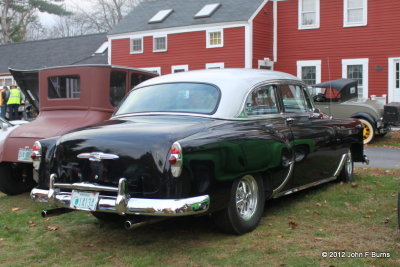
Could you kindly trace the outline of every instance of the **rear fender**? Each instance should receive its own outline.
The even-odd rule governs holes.
[[[365,119],[369,121],[371,123],[375,130],[377,129],[377,122],[375,118],[371,115],[369,113],[361,112],[357,112],[359,113],[355,113],[350,117],[352,118]]]

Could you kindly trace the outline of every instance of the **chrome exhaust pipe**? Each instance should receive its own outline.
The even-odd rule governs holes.
[[[168,219],[167,217],[162,217],[160,218],[147,220],[141,221],[128,220],[124,222],[124,228],[127,230],[131,230],[142,226],[151,224],[155,223]]]
[[[72,209],[64,208],[55,208],[57,209],[44,210],[41,212],[41,216],[44,218],[60,215],[66,213],[68,213],[73,211]]]

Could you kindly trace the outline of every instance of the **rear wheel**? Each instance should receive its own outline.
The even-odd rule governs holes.
[[[352,156],[350,149],[347,153],[346,158],[346,160],[342,170],[338,176],[338,180],[341,181],[345,182],[349,182],[353,180],[353,174],[354,164]]]
[[[236,234],[243,234],[251,231],[255,229],[259,223],[263,212],[265,200],[265,196],[262,179],[258,176],[246,175],[234,181],[231,188],[229,204],[227,208],[212,215],[217,227],[224,232]]]
[[[373,126],[372,125],[368,120],[363,119],[359,119],[362,123],[364,125],[363,136],[363,143],[366,144],[370,143],[373,139],[375,135]]]
[[[0,163],[0,191],[8,195],[17,195],[26,192],[30,191],[36,184],[33,180],[32,167],[20,166],[13,168],[11,164],[7,163]]]

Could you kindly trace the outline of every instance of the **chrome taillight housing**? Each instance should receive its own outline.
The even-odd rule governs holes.
[[[183,158],[181,145],[177,142],[176,142],[171,146],[170,151],[169,161],[171,168],[171,173],[174,177],[178,177],[181,175],[183,167]]]
[[[41,160],[42,148],[42,147],[40,143],[41,142],[35,141],[33,146],[32,149],[31,158],[33,162],[33,166],[35,170],[38,170],[40,165]]]

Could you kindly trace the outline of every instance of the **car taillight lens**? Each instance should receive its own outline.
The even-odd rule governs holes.
[[[41,159],[42,148],[40,142],[36,141],[32,147],[31,159],[33,160],[34,164],[34,168],[37,169],[39,168],[40,159]]]
[[[171,166],[171,172],[174,177],[178,177],[181,175],[183,167],[183,162],[182,149],[179,143],[178,142],[174,142],[170,149],[170,151],[169,162]]]

